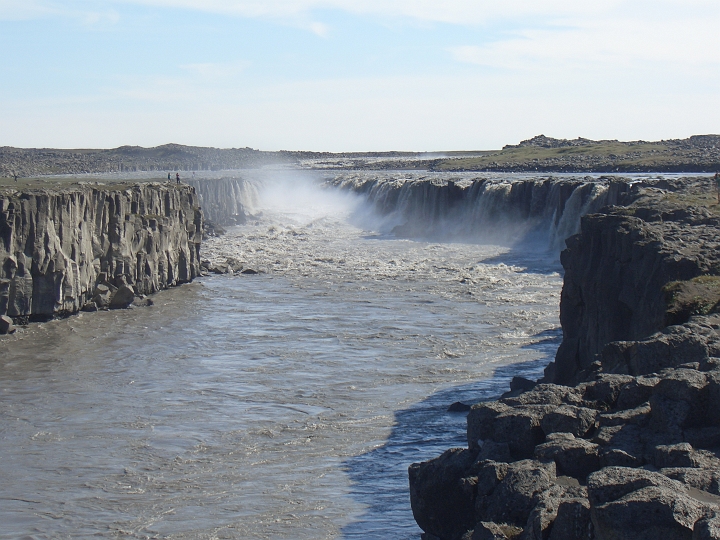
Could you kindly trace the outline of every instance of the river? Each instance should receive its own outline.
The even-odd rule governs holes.
[[[31,326],[0,340],[0,502],[0,538],[86,538],[418,539],[420,532],[411,515],[407,485],[407,465],[464,444],[465,414],[446,412],[453,401],[475,402],[504,392],[512,375],[539,376],[559,344],[558,307],[561,283],[557,258],[539,250],[469,242],[437,242],[397,239],[388,233],[386,224],[366,210],[357,196],[317,188],[306,183],[284,182],[260,189],[251,220],[204,244],[202,256],[212,259],[234,258],[260,274],[212,276],[154,296],[150,307],[81,315]]]

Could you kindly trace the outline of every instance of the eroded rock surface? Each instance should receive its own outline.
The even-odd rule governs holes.
[[[147,294],[192,280],[200,274],[199,255],[202,226],[202,216],[197,195],[192,187],[164,184],[141,184],[129,186],[107,187],[79,185],[61,189],[0,190],[0,313],[18,321],[41,320],[85,310],[126,307],[132,303],[135,296]]]

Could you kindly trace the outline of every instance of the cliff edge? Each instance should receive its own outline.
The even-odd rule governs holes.
[[[566,271],[561,303],[562,345],[541,382],[515,381],[512,390],[497,401],[475,404],[468,413],[468,447],[452,449],[433,460],[409,467],[412,510],[426,540],[533,539],[542,540],[607,539],[720,539],[720,276],[720,222],[710,181],[697,179],[663,182],[644,188],[634,203],[624,207],[609,207],[583,218],[580,233],[569,239],[561,260]]]
[[[11,189],[0,190],[0,316],[19,322],[48,319],[87,310],[109,307],[127,307],[136,295],[145,295],[191,280],[200,274],[199,253],[203,220],[198,197],[191,186],[148,183],[144,184],[76,185],[19,191]]]

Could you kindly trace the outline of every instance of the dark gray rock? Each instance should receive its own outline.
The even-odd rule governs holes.
[[[545,415],[542,420],[541,425],[543,432],[547,435],[558,432],[570,433],[578,437],[582,437],[595,427],[595,423],[598,413],[596,410],[572,405],[561,405],[561,406]]]
[[[580,404],[582,401],[582,397],[577,389],[562,385],[550,384],[545,383],[543,384],[538,384],[531,390],[523,392],[517,396],[500,399],[501,402],[511,406],[534,405],[548,406],[552,405],[573,404]]]
[[[598,421],[600,426],[622,426],[628,424],[636,424],[640,426],[644,426],[649,422],[651,411],[650,403],[645,403],[633,409],[620,410],[620,411],[612,413],[603,413],[598,416]]]
[[[95,301],[90,301],[83,305],[82,310],[84,312],[94,312],[98,311],[98,307]]]
[[[599,538],[610,538],[622,540],[678,539],[691,540],[694,523],[704,515],[705,508],[700,502],[688,496],[684,485],[661,474],[641,469],[634,469],[618,467],[608,467],[591,475],[588,479],[588,492],[591,505],[591,514],[596,533]]]
[[[584,400],[595,402],[600,406],[608,408],[615,407],[620,393],[623,388],[635,379],[631,376],[627,375],[607,374],[602,374],[594,381],[584,385]]]
[[[691,540],[695,523],[701,518],[706,510],[701,503],[685,495],[677,493],[670,489],[653,486],[642,488],[616,500],[592,508],[591,512],[596,533],[599,538],[611,538],[621,540]]]
[[[9,316],[2,315],[0,318],[0,335],[5,335],[10,334],[15,332],[15,328],[12,320]]]
[[[556,465],[558,474],[573,477],[583,482],[589,474],[600,469],[600,462],[598,452],[598,445],[583,439],[574,437],[571,433],[555,433],[548,436],[546,442],[535,447],[535,458],[540,461],[554,461]]]
[[[544,440],[544,434],[540,425],[543,416],[555,407],[531,405],[512,407],[502,402],[490,402],[474,405],[468,415],[468,443],[470,449],[479,450],[483,441],[490,440],[499,443],[507,443],[514,458],[519,459],[532,457],[535,446]]]
[[[507,473],[494,490],[487,496],[477,498],[475,510],[477,521],[492,521],[496,523],[506,523],[520,527],[525,527],[531,512],[538,503],[543,492],[549,489],[555,476],[554,471],[546,465],[532,460],[523,460],[508,465]]]
[[[672,326],[642,341],[620,342],[614,342],[607,345],[602,352],[602,361],[603,371],[610,373],[627,373],[633,375],[643,375],[660,372],[664,369],[678,366],[687,362],[696,362],[705,360],[709,356],[707,340],[695,334],[691,328],[684,326]]]
[[[675,369],[661,372],[661,379],[654,388],[650,401],[651,411],[650,426],[659,431],[676,431],[683,428],[699,426],[705,419],[701,397],[707,382],[706,374],[695,370],[687,369]]]
[[[490,522],[478,522],[473,532],[468,535],[468,540],[507,540],[511,538],[515,538],[522,530],[521,528],[505,525],[500,525]]]
[[[595,537],[591,518],[590,505],[588,500],[584,498],[576,498],[561,501],[558,506],[556,517],[553,523],[552,529],[548,540],[593,540]]]
[[[705,516],[695,523],[692,538],[692,540],[720,540],[720,516],[715,512],[713,512]]]
[[[125,309],[131,305],[135,298],[135,291],[131,286],[123,285],[115,292],[110,301],[109,308],[112,309]]]
[[[636,378],[626,385],[622,387],[619,393],[617,403],[617,408],[622,410],[629,409],[633,409],[649,401],[653,389],[660,379],[654,376],[642,376]]]
[[[715,495],[720,496],[720,470],[717,469],[711,470],[692,467],[674,467],[660,469],[660,473],[670,478],[681,482],[687,486]]]
[[[427,533],[435,535],[445,540],[458,540],[468,531],[474,529],[474,503],[475,495],[467,490],[467,481],[462,481],[467,478],[475,457],[472,452],[462,449],[450,449],[437,458],[423,463],[414,463],[409,469],[411,507],[416,521],[420,527]]]

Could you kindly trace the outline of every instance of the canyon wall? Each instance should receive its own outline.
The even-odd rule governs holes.
[[[136,294],[147,294],[191,280],[199,275],[199,252],[203,219],[198,198],[192,187],[167,184],[109,185],[82,185],[19,191],[8,189],[0,190],[0,315],[7,315],[18,321],[41,320],[77,312],[97,295],[100,284],[102,296],[124,286],[132,288]]]
[[[411,506],[425,540],[531,539],[536,540],[649,540],[659,538],[700,540],[720,538],[720,292],[720,223],[709,179],[687,179],[661,190],[648,186],[640,187],[633,203],[626,207],[609,207],[583,218],[579,235],[569,238],[561,259],[566,272],[561,302],[562,344],[543,381],[514,380],[510,390],[498,400],[474,404],[468,413],[467,448],[453,448],[434,460],[409,466]]]

